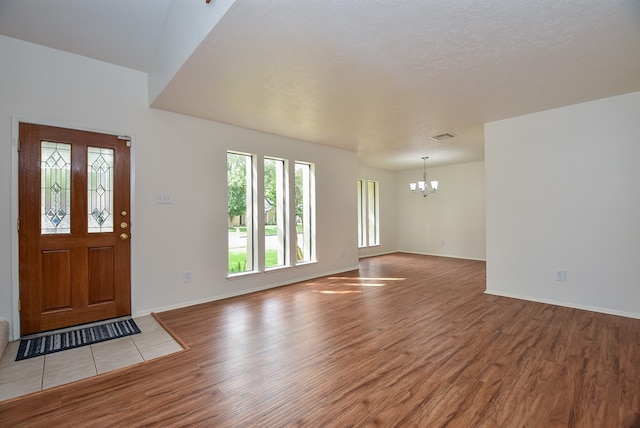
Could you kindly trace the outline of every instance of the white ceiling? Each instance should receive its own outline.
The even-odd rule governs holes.
[[[494,0],[406,0],[402,1],[362,0],[277,0],[237,0],[151,105],[159,108],[358,152],[360,164],[392,170],[422,168],[421,156],[430,156],[428,166],[483,160],[483,124],[490,121],[640,90],[640,1],[636,0]],[[0,34],[79,54],[148,72],[170,0],[0,0]],[[448,131],[457,137],[437,143],[428,137]],[[203,8],[216,6],[216,1],[198,0]]]

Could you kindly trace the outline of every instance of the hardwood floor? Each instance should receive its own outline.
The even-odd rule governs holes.
[[[243,296],[158,314],[165,324],[192,349],[137,366],[15,400],[0,403],[0,426],[111,426],[320,427],[366,426],[433,427],[640,427],[640,320],[485,295],[485,266],[483,262],[404,254],[394,254],[361,260],[360,270]]]

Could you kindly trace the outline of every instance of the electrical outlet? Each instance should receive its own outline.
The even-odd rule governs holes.
[[[192,275],[191,271],[184,271],[183,274],[183,281],[184,283],[188,283],[192,281]]]
[[[555,280],[561,282],[566,282],[566,270],[559,269],[561,270],[555,270]]]

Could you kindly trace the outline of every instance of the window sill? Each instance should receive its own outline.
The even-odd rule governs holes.
[[[245,271],[247,272],[229,273],[227,275],[227,279],[231,280],[243,278],[250,276],[255,275],[262,273],[263,272],[257,271]]]

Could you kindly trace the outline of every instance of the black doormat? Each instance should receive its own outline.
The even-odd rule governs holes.
[[[16,361],[22,360],[52,353],[80,347],[131,335],[141,333],[140,329],[132,319],[126,319],[88,327],[81,327],[69,331],[59,332],[37,337],[22,339],[20,343]]]

